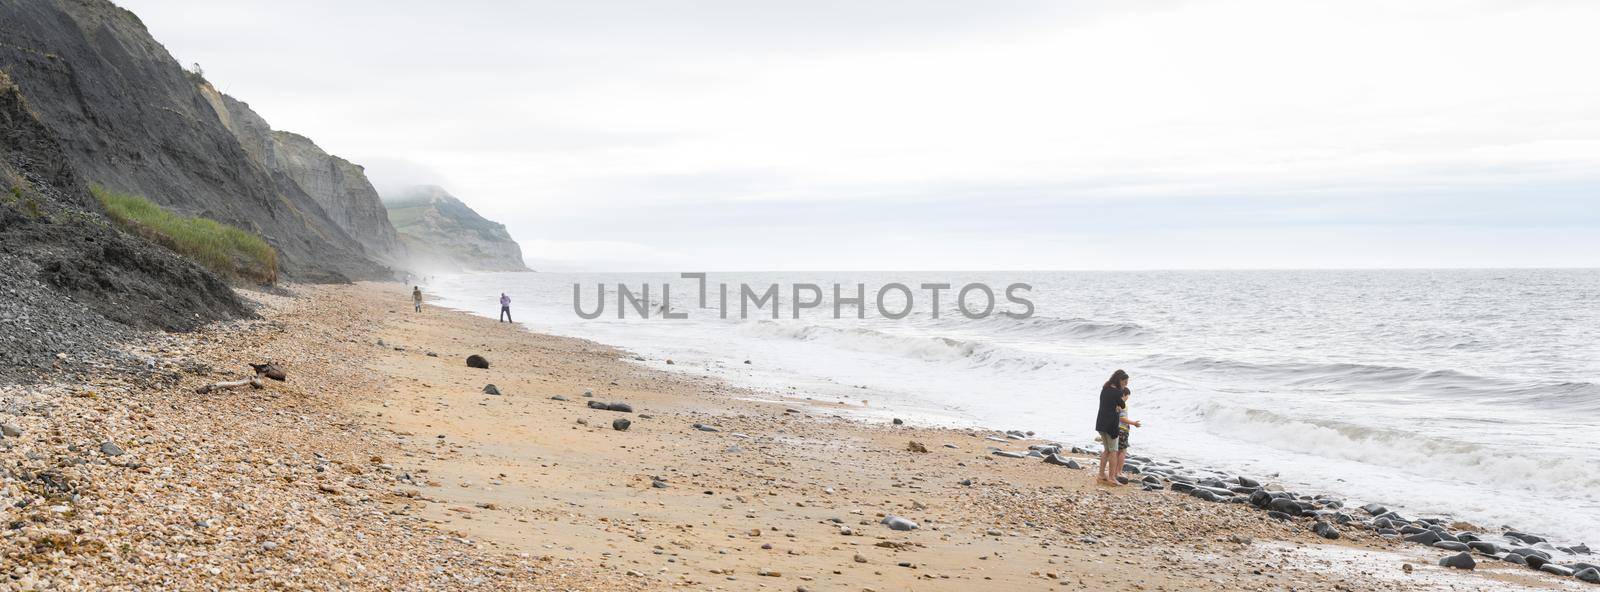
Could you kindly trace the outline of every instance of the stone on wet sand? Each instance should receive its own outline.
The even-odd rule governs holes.
[[[618,418],[613,421],[612,426],[615,431],[626,431],[631,425],[631,421],[625,418]]]
[[[1406,536],[1403,540],[1410,542],[1420,543],[1426,545],[1431,545],[1442,540],[1436,532],[1424,530],[1424,531]]]
[[[1472,570],[1476,568],[1477,563],[1470,553],[1463,552],[1444,558],[1439,561],[1439,565],[1450,568],[1468,570]]]
[[[1484,541],[1474,541],[1467,544],[1470,549],[1477,552],[1489,555],[1498,555],[1500,551],[1499,547],[1493,543]]]
[[[501,395],[501,393],[497,387],[493,384],[488,384],[482,388],[482,392],[489,395]]]
[[[1600,571],[1593,567],[1589,567],[1575,573],[1573,577],[1582,581],[1590,583],[1600,583]]]
[[[1379,504],[1374,503],[1370,503],[1363,506],[1361,509],[1372,516],[1379,516],[1388,512],[1387,508]]]
[[[1574,571],[1572,569],[1565,566],[1553,563],[1546,563],[1538,568],[1540,571],[1563,577],[1570,577],[1574,575]]]
[[[489,361],[484,357],[477,354],[469,355],[466,361],[467,365],[472,368],[485,369],[489,369]]]
[[[1452,551],[1467,551],[1471,549],[1468,544],[1455,541],[1447,541],[1441,540],[1432,544],[1433,547]]]
[[[1325,522],[1318,522],[1313,526],[1312,531],[1319,536],[1325,539],[1336,539],[1340,538],[1340,533],[1335,527]]]

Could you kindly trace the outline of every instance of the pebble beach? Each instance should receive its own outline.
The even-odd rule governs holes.
[[[630,352],[431,306],[413,314],[405,285],[362,283],[338,286],[292,286],[278,294],[247,292],[260,318],[211,324],[195,333],[136,335],[118,356],[88,361],[60,352],[71,378],[0,388],[0,519],[0,590],[1161,590],[1583,590],[1587,552],[1509,536],[1498,526],[1431,521],[1378,508],[1350,508],[1312,492],[1286,492],[1266,475],[1226,479],[1134,453],[1127,487],[1095,485],[1096,454],[1020,432],[939,428],[869,419],[843,404],[751,391],[707,378],[652,369]],[[200,393],[202,386],[249,376],[249,364],[269,361],[286,370],[287,381]],[[1471,570],[1440,564],[1467,553]],[[471,355],[482,356],[489,368],[468,367]]]

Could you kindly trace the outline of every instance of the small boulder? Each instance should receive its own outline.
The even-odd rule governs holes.
[[[0,435],[7,437],[19,437],[23,434],[21,428],[9,423],[0,423]]]
[[[484,357],[477,354],[469,355],[466,361],[467,365],[472,368],[485,369],[489,369],[489,361]]]
[[[909,531],[919,528],[918,524],[910,520],[896,516],[889,515],[879,522],[893,530],[900,531]]]
[[[1600,570],[1590,567],[1577,572],[1572,576],[1579,580],[1590,583],[1600,583]]]
[[[1361,509],[1365,511],[1370,515],[1377,516],[1388,513],[1387,508],[1377,503],[1370,503],[1363,506]]]
[[[1565,566],[1553,563],[1547,563],[1538,568],[1540,571],[1563,577],[1570,577],[1574,575],[1574,571],[1572,569]]]
[[[915,441],[909,441],[906,449],[910,452],[927,454],[930,451],[922,443]]]
[[[1431,545],[1440,541],[1441,539],[1437,533],[1427,530],[1404,537],[1405,541],[1418,543],[1426,545]]]
[[[1269,502],[1268,507],[1269,509],[1285,513],[1294,516],[1302,515],[1304,512],[1301,506],[1297,501],[1286,498],[1275,498]]]
[[[1477,563],[1470,553],[1463,552],[1447,557],[1443,558],[1439,561],[1439,565],[1449,568],[1468,570],[1472,570],[1476,568]]]
[[[1466,543],[1471,550],[1488,555],[1498,555],[1500,551],[1499,547],[1492,542],[1480,541],[1475,541]]]
[[[99,446],[100,451],[107,456],[119,456],[124,454],[124,451],[116,444],[107,440]]]
[[[1469,551],[1470,549],[1468,544],[1455,541],[1448,541],[1442,540],[1432,544],[1433,547],[1451,551]]]
[[[699,423],[696,423],[691,426],[696,430],[700,431],[713,433],[720,432],[720,429],[710,426]]]
[[[612,411],[628,413],[632,413],[633,409],[630,404],[619,402],[614,402],[606,404],[606,409]]]
[[[483,387],[482,392],[489,395],[501,395],[501,393],[498,389],[494,384],[489,384]]]
[[[613,420],[612,426],[615,431],[626,431],[631,425],[631,421],[625,418],[618,418]]]
[[[1334,527],[1328,523],[1319,521],[1312,527],[1312,531],[1320,537],[1331,540],[1340,538],[1340,532]]]
[[[892,421],[893,425],[903,425],[904,423],[903,419],[898,418],[894,418]]]

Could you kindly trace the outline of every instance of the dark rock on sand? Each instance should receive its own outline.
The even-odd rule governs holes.
[[[1499,547],[1493,543],[1481,541],[1473,541],[1467,543],[1469,548],[1480,553],[1491,555],[1498,555],[1500,551]]]
[[[1384,506],[1374,503],[1370,503],[1363,506],[1360,508],[1372,516],[1378,516],[1387,513],[1388,511]]]
[[[100,451],[107,456],[119,456],[124,454],[124,451],[116,444],[107,440],[99,446]]]
[[[1429,545],[1440,541],[1438,534],[1432,531],[1424,531],[1419,533],[1414,534],[1404,537],[1404,541],[1419,543]]]
[[[1529,544],[1535,544],[1543,542],[1547,542],[1545,538],[1515,531],[1509,531],[1503,534],[1504,536],[1517,539]]]
[[[1282,512],[1294,516],[1298,516],[1304,513],[1300,503],[1293,500],[1284,498],[1277,498],[1268,503],[1268,508],[1272,510]]]
[[[1451,568],[1469,570],[1475,569],[1477,562],[1469,553],[1460,553],[1439,560],[1439,565]]]
[[[696,423],[691,426],[695,429],[699,431],[715,433],[716,432],[720,432],[720,430],[714,427],[698,423]]]
[[[482,388],[482,392],[489,395],[501,395],[501,393],[498,389],[494,384],[489,384]]]
[[[1500,558],[1504,561],[1520,565],[1527,565],[1526,557],[1522,555],[1514,553],[1509,553]]]
[[[1518,554],[1523,556],[1528,566],[1534,569],[1541,569],[1546,565],[1550,563],[1550,559],[1539,555],[1531,554]]]
[[[1550,554],[1544,551],[1527,547],[1520,547],[1510,552],[1526,556],[1538,556],[1544,559],[1548,560],[1552,558]]]
[[[1570,551],[1575,554],[1587,555],[1591,554],[1591,549],[1585,544],[1580,544],[1570,547]]]
[[[1261,487],[1261,483],[1254,479],[1243,476],[1238,476],[1234,479],[1238,484],[1245,487],[1256,488]]]
[[[477,354],[469,355],[466,361],[467,365],[472,368],[485,369],[489,369],[489,361],[484,357]]]
[[[1258,490],[1250,495],[1249,499],[1249,503],[1259,508],[1265,509],[1269,505],[1273,498],[1270,494],[1263,490]]]
[[[1043,462],[1049,464],[1068,467],[1069,468],[1082,468],[1073,460],[1062,456],[1058,454],[1050,454],[1044,457]]]
[[[1331,525],[1325,522],[1316,522],[1311,530],[1320,537],[1331,540],[1340,538],[1340,534],[1338,530]]]
[[[1283,512],[1277,511],[1269,511],[1267,513],[1268,517],[1279,520],[1284,521],[1288,521],[1292,520],[1293,516]]]
[[[898,418],[894,418],[892,421],[893,425],[903,425],[904,423],[903,419]]]
[[[634,412],[630,404],[619,402],[612,402],[607,405],[607,409],[611,411],[630,413]]]
[[[550,397],[550,400],[559,401],[564,402],[570,400],[565,397],[561,395],[555,395]]]
[[[1582,570],[1575,573],[1573,577],[1582,581],[1590,583],[1600,583],[1600,570],[1590,567]]]
[[[1573,570],[1565,566],[1553,563],[1547,563],[1538,568],[1538,569],[1543,572],[1552,574],[1563,577],[1571,577],[1575,574]]]
[[[1452,551],[1467,551],[1471,549],[1467,544],[1454,541],[1439,541],[1432,544],[1433,547]]]
[[[631,421],[624,418],[618,418],[613,421],[612,426],[614,430],[621,431],[626,431],[631,425]]]

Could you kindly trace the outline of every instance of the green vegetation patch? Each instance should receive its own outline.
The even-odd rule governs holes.
[[[274,283],[277,278],[277,255],[273,248],[258,236],[247,231],[206,218],[181,216],[168,211],[140,196],[122,193],[95,186],[90,190],[115,222],[126,229],[192,260],[220,275],[239,278],[265,284]]]

